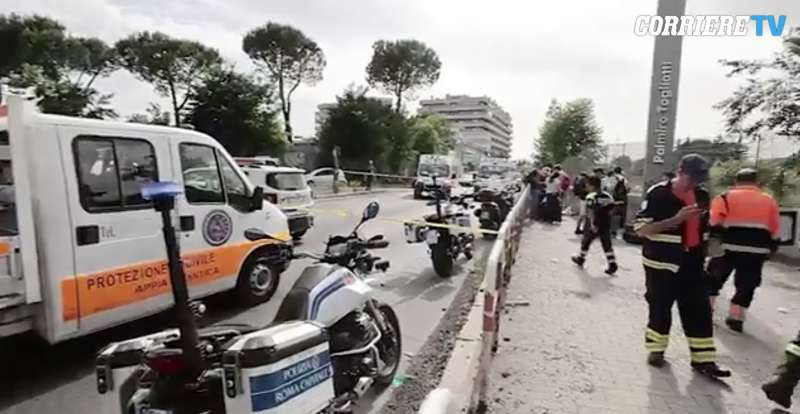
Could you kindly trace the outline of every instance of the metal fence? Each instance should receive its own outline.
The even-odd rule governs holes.
[[[312,188],[313,192],[315,198],[324,198],[336,194],[348,194],[368,191],[376,189],[399,188],[407,188],[411,189],[411,184],[416,177],[397,175],[378,173],[373,173],[366,171],[344,170],[339,170],[345,175],[345,182],[332,180],[329,185],[317,185]]]
[[[476,297],[476,305],[482,300],[483,304],[480,355],[476,362],[478,366],[473,391],[468,395],[457,396],[449,390],[442,388],[437,388],[428,395],[420,407],[419,414],[436,414],[472,412],[485,400],[487,373],[492,358],[497,349],[500,317],[506,298],[506,291],[511,275],[511,268],[518,252],[524,224],[529,215],[529,211],[532,206],[532,200],[526,187],[500,228],[498,237],[491,249],[487,262],[482,285],[483,297]]]

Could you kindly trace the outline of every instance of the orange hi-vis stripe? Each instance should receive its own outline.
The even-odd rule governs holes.
[[[127,305],[170,292],[171,288],[167,260],[154,260],[77,276],[64,279],[61,283],[63,321],[69,321]],[[247,255],[258,246],[275,243],[274,241],[260,241],[228,245],[184,254],[182,256],[184,268],[189,285],[197,285],[214,281],[229,276],[236,276]]]

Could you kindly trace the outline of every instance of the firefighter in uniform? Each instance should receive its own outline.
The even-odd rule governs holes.
[[[601,180],[597,177],[588,177],[588,189],[589,193],[586,196],[587,224],[584,230],[579,255],[571,258],[574,263],[581,267],[585,264],[589,249],[593,241],[599,237],[608,262],[608,266],[604,273],[611,275],[615,274],[618,269],[611,239],[611,212],[614,207],[614,199],[612,195],[602,190]]]
[[[757,174],[755,169],[746,168],[737,173],[735,185],[727,191],[714,199],[711,205],[710,223],[712,236],[720,239],[724,254],[709,261],[707,272],[710,278],[712,308],[718,293],[734,270],[735,294],[731,301],[728,315],[725,321],[729,328],[742,333],[746,312],[752,301],[756,288],[760,286],[763,266],[768,257],[777,249],[779,240],[779,209],[775,200],[757,186]]]
[[[708,220],[709,194],[701,185],[708,177],[709,163],[701,155],[689,154],[680,159],[675,179],[657,184],[650,188],[634,223],[634,229],[644,240],[642,253],[646,279],[646,297],[649,307],[649,320],[645,335],[645,346],[649,353],[648,364],[659,368],[665,365],[664,353],[668,347],[673,303],[677,302],[680,317],[690,349],[692,368],[698,373],[715,378],[731,376],[730,371],[722,369],[716,364],[716,351],[713,336],[712,316],[704,274],[705,242]]]
[[[785,357],[785,362],[778,367],[771,380],[762,386],[762,389],[768,398],[786,408],[790,408],[792,395],[795,388],[800,380],[800,332],[798,332],[797,337],[791,342],[787,346],[784,353]]]

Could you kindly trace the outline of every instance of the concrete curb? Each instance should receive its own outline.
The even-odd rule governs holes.
[[[422,405],[420,412],[451,413],[470,413],[475,412],[482,398],[491,359],[491,344],[494,340],[485,337],[483,330],[483,316],[485,280],[476,295],[465,323],[458,334],[451,354],[436,390],[427,396]]]

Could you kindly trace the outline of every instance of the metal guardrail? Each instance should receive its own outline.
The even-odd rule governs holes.
[[[528,217],[532,201],[529,195],[529,188],[525,187],[512,209],[501,226],[498,236],[491,249],[487,262],[482,285],[484,289],[482,323],[481,348],[478,371],[485,373],[493,356],[497,349],[499,328],[499,317],[505,303],[506,289],[510,280],[512,266],[519,250],[520,241],[524,223]],[[463,403],[460,408],[453,393],[443,388],[438,388],[429,393],[417,413],[422,414],[454,414],[463,412]],[[479,402],[485,400],[486,386],[485,378],[476,378],[476,393],[471,395],[468,410],[475,407]]]

